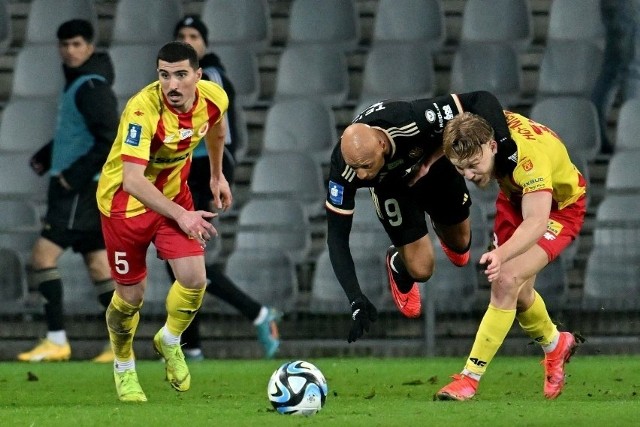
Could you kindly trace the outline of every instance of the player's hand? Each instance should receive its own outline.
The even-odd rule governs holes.
[[[349,343],[354,342],[359,338],[363,336],[364,332],[368,332],[370,327],[370,323],[377,321],[377,309],[368,299],[364,294],[357,297],[351,302],[352,318],[352,323],[348,338]]]
[[[217,231],[214,226],[210,223],[211,219],[217,216],[218,214],[202,210],[196,211],[183,210],[185,211],[176,218],[176,221],[184,233],[185,232],[191,239],[196,239],[203,248],[206,247],[206,242],[210,240],[212,237],[217,235]]]
[[[225,211],[229,209],[232,205],[233,199],[229,183],[222,174],[219,179],[212,176],[210,183],[210,187],[212,192],[214,206],[218,209]]]
[[[489,282],[492,282],[497,279],[500,273],[501,267],[503,260],[499,253],[495,250],[482,254],[479,263],[482,265],[486,265],[486,268],[484,272],[487,277]]]

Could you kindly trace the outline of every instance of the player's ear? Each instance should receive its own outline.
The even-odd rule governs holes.
[[[497,143],[495,139],[492,139],[489,144],[490,144],[490,147],[493,154],[496,154],[497,152]]]

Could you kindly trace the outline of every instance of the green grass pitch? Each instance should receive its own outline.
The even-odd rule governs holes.
[[[192,389],[185,393],[175,393],[164,379],[164,365],[158,361],[139,361],[137,367],[140,382],[150,401],[140,404],[123,404],[116,399],[111,366],[80,362],[40,364],[0,363],[0,426],[137,426],[304,426],[308,425],[361,426],[589,426],[612,425],[616,427],[640,425],[640,374],[637,356],[582,356],[578,353],[567,367],[568,378],[564,393],[556,401],[546,401],[542,395],[542,369],[536,357],[496,357],[485,375],[476,398],[469,402],[433,402],[432,395],[448,381],[448,375],[460,371],[464,358],[322,358],[309,360],[322,370],[328,381],[329,393],[324,409],[310,418],[280,415],[273,410],[266,396],[266,385],[271,374],[284,360],[211,360],[191,364]]]

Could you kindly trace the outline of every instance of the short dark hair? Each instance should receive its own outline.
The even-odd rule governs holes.
[[[158,52],[156,65],[160,60],[172,63],[188,60],[191,67],[196,71],[199,67],[199,62],[197,53],[193,47],[190,44],[178,41],[172,41],[164,45]]]
[[[57,31],[57,37],[59,41],[66,40],[79,36],[85,39],[89,43],[93,43],[94,31],[92,24],[88,21],[81,19],[72,19],[61,24]]]

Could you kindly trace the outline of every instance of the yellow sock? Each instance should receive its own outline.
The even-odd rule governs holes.
[[[188,327],[201,305],[205,291],[205,287],[198,289],[189,289],[182,286],[178,281],[174,282],[168,293],[166,301],[167,317],[166,327],[169,333],[178,336]]]
[[[128,303],[121,298],[118,294],[114,292],[110,303],[106,311],[106,321],[112,348],[114,352],[116,359],[123,361],[131,360],[133,358],[132,345],[134,335],[139,322],[139,311],[142,305],[135,306]]]
[[[473,374],[480,376],[485,372],[487,366],[491,361],[502,344],[514,321],[516,313],[515,309],[509,310],[498,309],[490,304],[481,322],[471,351],[469,357],[465,366],[465,370]]]
[[[528,309],[516,315],[517,320],[522,328],[530,337],[543,346],[548,345],[557,337],[559,333],[556,326],[552,321],[547,311],[543,298],[534,290],[534,302]]]

